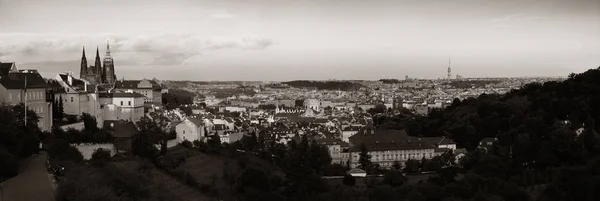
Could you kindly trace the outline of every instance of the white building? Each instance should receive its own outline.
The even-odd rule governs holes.
[[[74,78],[71,73],[65,73],[61,74],[58,74],[55,78],[62,88],[63,90],[55,94],[55,99],[61,99],[63,103],[63,114],[79,116],[86,113],[96,118],[97,124],[100,129],[103,125],[104,117],[102,106],[95,86],[89,84],[87,81]]]
[[[177,140],[179,143],[184,141],[187,140],[191,142],[197,140],[201,141],[206,136],[204,124],[202,120],[194,118],[186,118],[186,119],[177,125],[176,126]]]
[[[319,100],[315,99],[306,99],[304,102],[305,109],[310,109],[308,108],[315,110],[315,111],[319,111],[320,109],[320,104]]]
[[[128,120],[134,122],[139,121],[144,114],[144,102],[145,96],[141,94],[137,93],[128,93],[116,92],[114,93],[100,93],[99,95],[103,110],[104,114],[104,120]]]

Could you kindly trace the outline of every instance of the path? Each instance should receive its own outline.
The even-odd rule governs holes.
[[[54,192],[50,182],[48,179],[48,174],[46,168],[47,155],[45,152],[32,156],[22,162],[18,175],[0,184],[1,186],[3,195],[0,195],[0,201],[55,201]]]

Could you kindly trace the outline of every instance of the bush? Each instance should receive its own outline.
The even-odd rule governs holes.
[[[107,162],[111,160],[111,154],[110,150],[105,149],[101,148],[99,148],[94,151],[91,157],[91,160],[95,162]]]
[[[18,157],[15,156],[8,152],[5,148],[1,147],[0,148],[0,178],[3,177],[11,177],[17,175],[18,171]]]
[[[183,147],[188,148],[190,149],[194,147],[194,145],[192,144],[193,143],[187,140],[184,140],[181,144]]]
[[[356,182],[356,179],[352,176],[348,174],[344,176],[343,180],[343,184],[347,186],[351,186],[351,187],[355,186]]]

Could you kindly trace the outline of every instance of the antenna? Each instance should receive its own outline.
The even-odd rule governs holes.
[[[448,70],[447,75],[447,79],[451,79],[451,65],[450,61],[451,63],[450,56],[448,62],[448,67],[447,72]]]

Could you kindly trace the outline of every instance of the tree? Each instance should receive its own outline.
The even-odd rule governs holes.
[[[359,168],[363,169],[368,173],[371,169],[373,165],[370,159],[371,159],[371,155],[369,155],[366,145],[363,142],[360,146],[359,161]]]
[[[82,113],[82,114],[80,117],[80,118],[84,123],[84,132],[87,134],[91,135],[99,131],[99,127],[98,129],[96,118],[88,113]]]
[[[395,170],[401,170],[402,168],[402,166],[399,161],[394,161],[393,165],[392,163],[392,168]]]
[[[106,149],[100,148],[98,149],[97,149],[93,152],[91,157],[91,161],[96,162],[107,162],[111,160],[111,151]]]
[[[346,174],[343,179],[343,184],[347,186],[351,186],[351,187],[355,186],[356,182],[356,179],[352,176],[348,174]]]
[[[59,98],[58,103],[57,112],[56,110],[57,114],[57,117],[61,122],[64,117],[64,107],[62,98]]]
[[[419,172],[419,165],[420,167],[419,161],[411,159],[408,159],[405,163],[404,172],[409,173],[414,173]]]
[[[398,171],[389,171],[384,174],[383,183],[389,185],[393,187],[397,187],[403,185],[405,182],[406,184],[407,179],[403,174],[402,172]]]

